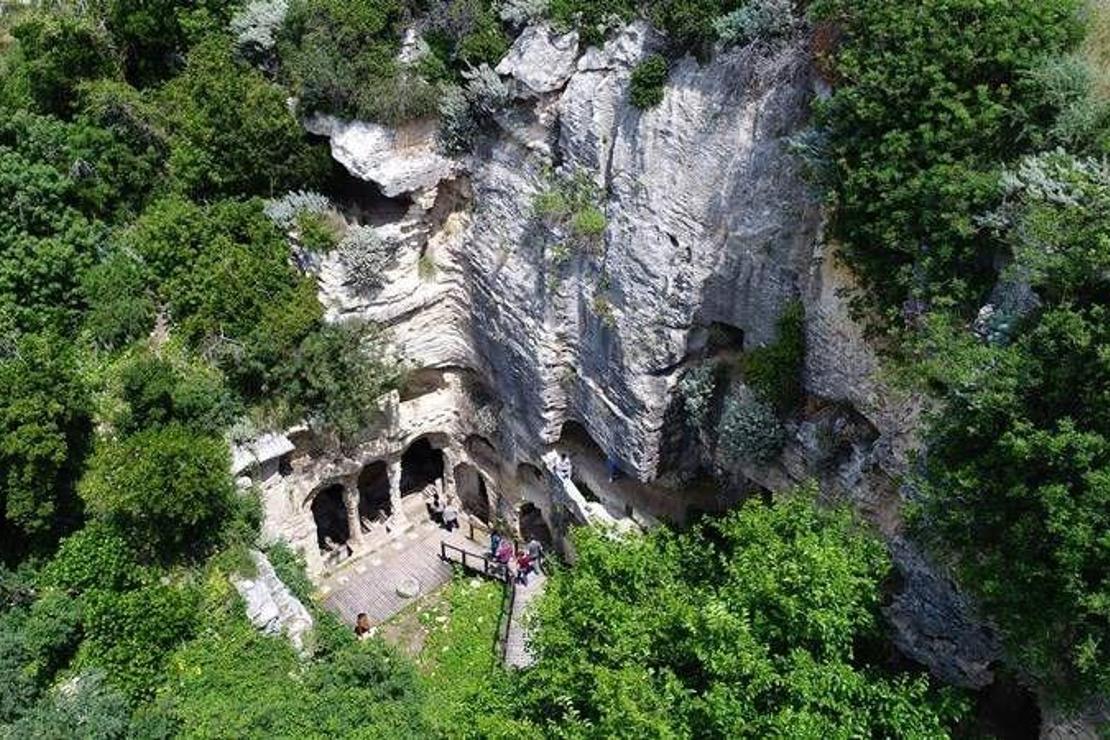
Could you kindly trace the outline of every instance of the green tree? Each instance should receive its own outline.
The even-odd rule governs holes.
[[[962,582],[980,597],[986,610],[1003,629],[1016,662],[1063,698],[1075,698],[1110,690],[1110,632],[1105,617],[1110,591],[1103,576],[1110,568],[1110,466],[1110,313],[1104,305],[1082,309],[1066,306],[1051,309],[1013,347],[957,349],[943,360],[944,409],[931,420],[923,508],[916,521],[919,535],[955,557]]]
[[[170,140],[169,170],[179,190],[197,197],[269,195],[309,186],[327,173],[330,165],[325,148],[311,143],[286,104],[286,94],[257,71],[236,62],[229,40],[213,36],[191,49],[185,70],[162,88],[157,100]]]
[[[879,587],[890,566],[880,543],[856,527],[848,511],[816,508],[813,491],[803,490],[767,506],[754,501],[721,519],[681,535],[662,528],[645,535],[618,536],[588,528],[575,532],[576,565],[551,577],[539,604],[533,642],[537,663],[521,677],[525,692],[523,715],[574,736],[812,737],[860,735],[939,737],[963,709],[949,692],[931,690],[926,677],[892,673],[865,658],[880,646]]]
[[[123,439],[103,441],[91,457],[88,470],[80,482],[79,493],[93,512],[107,517],[135,537],[134,547],[146,554],[167,559],[185,552],[201,553],[218,541],[219,530],[229,519],[233,506],[229,451],[224,441],[172,423],[138,432]]]
[[[140,262],[122,250],[115,250],[82,276],[81,288],[86,308],[83,325],[93,343],[102,348],[115,349],[148,335],[154,327],[157,314],[157,307],[148,284],[149,276]]]
[[[87,20],[69,14],[37,14],[17,23],[10,32],[18,40],[17,57],[8,61],[7,73],[2,81],[6,91],[4,97],[18,99],[18,92],[24,92],[39,111],[64,116],[73,112],[76,101],[76,89],[81,81],[118,76],[119,70],[107,36]]]
[[[324,429],[338,434],[341,440],[352,440],[379,416],[378,401],[384,393],[401,385],[401,371],[397,364],[386,355],[380,332],[373,324],[349,322],[341,324],[326,324],[307,336],[298,348],[276,371],[282,379],[282,391],[293,410],[307,415]]]
[[[177,364],[169,359],[146,352],[141,352],[125,365],[121,372],[120,387],[124,408],[116,422],[117,430],[124,435],[171,423],[176,423],[209,432],[226,427],[234,419],[236,407],[219,374],[209,369]]]
[[[3,504],[3,543],[0,553],[6,559],[28,544],[45,544],[52,535],[72,526],[80,508],[73,492],[74,479],[82,461],[91,430],[87,392],[78,374],[76,353],[73,347],[55,336],[27,335],[16,342],[14,354],[0,357],[0,500]]]
[[[832,25],[840,32],[836,53],[825,59],[828,74],[838,83],[831,98],[819,104],[816,115],[823,130],[835,216],[835,233],[849,262],[866,280],[870,301],[893,311],[915,307],[905,301],[953,300],[965,307],[994,280],[992,258],[1000,247],[985,237],[974,219],[1000,200],[999,166],[1028,150],[1021,136],[1035,92],[1016,83],[1045,58],[1074,47],[1082,35],[1078,19],[1079,0],[929,0],[922,2],[878,0],[816,0],[808,9],[815,19]]]

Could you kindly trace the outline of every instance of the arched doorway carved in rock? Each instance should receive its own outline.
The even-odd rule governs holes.
[[[518,521],[522,540],[526,542],[534,539],[540,542],[545,548],[550,549],[552,545],[552,537],[551,532],[538,507],[530,502],[526,502],[521,505],[518,514]]]
[[[387,464],[382,460],[371,462],[364,466],[359,475],[357,482],[359,494],[359,518],[373,522],[382,514],[387,516],[391,514],[390,484]]]
[[[328,549],[326,542],[327,538],[339,545],[346,543],[350,536],[349,526],[346,507],[344,500],[344,487],[340,484],[332,484],[319,491],[313,498],[311,502],[311,508],[317,532],[317,544],[321,550]]]
[[[488,525],[490,521],[490,509],[489,494],[484,476],[474,466],[467,463],[459,463],[454,470],[454,475],[457,494],[463,511],[479,519]]]
[[[444,470],[444,458],[442,450],[434,448],[427,436],[419,438],[410,444],[403,454],[401,461],[401,470],[400,491],[402,496],[418,493],[430,484],[442,479]]]

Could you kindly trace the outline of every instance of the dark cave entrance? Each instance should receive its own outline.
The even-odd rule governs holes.
[[[333,484],[318,493],[312,501],[311,507],[317,530],[317,537],[318,545],[321,550],[328,550],[327,539],[339,545],[345,544],[349,538],[350,534],[344,497],[344,487],[339,484]]]
[[[387,516],[391,514],[390,485],[387,464],[383,461],[375,461],[364,466],[359,476],[357,483],[359,494],[359,517],[373,522],[381,513]]]
[[[519,508],[518,520],[522,539],[525,543],[533,539],[540,542],[546,549],[550,549],[552,544],[552,538],[550,530],[539,508],[530,502],[526,502]]]
[[[441,450],[433,448],[427,437],[421,437],[410,445],[403,454],[401,462],[401,471],[400,490],[403,497],[420,491],[430,484],[442,479],[444,470],[444,458]]]
[[[454,473],[456,489],[463,511],[476,517],[488,525],[490,521],[490,508],[488,492],[484,476],[472,465],[465,463],[461,463],[455,467]]]
[[[412,205],[412,199],[406,196],[392,197],[384,195],[377,184],[352,176],[343,165],[331,158],[331,170],[324,184],[323,191],[346,217],[364,225],[379,226],[403,219]]]

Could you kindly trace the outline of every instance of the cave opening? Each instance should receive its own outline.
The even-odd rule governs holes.
[[[444,459],[442,451],[434,448],[427,437],[421,437],[412,443],[403,454],[401,462],[401,474],[400,487],[401,495],[404,496],[419,492],[428,486],[442,479],[444,470]]]
[[[333,484],[319,492],[312,501],[311,508],[317,531],[317,542],[320,549],[324,551],[329,549],[328,540],[338,545],[346,544],[350,535],[346,508],[344,500],[344,487],[339,484]]]
[[[488,525],[490,521],[490,508],[488,491],[484,476],[472,465],[465,463],[460,463],[454,469],[455,484],[462,510],[468,514],[476,517]]]
[[[353,176],[342,164],[332,158],[330,172],[324,184],[323,190],[341,212],[348,218],[369,226],[379,226],[400,221],[405,217],[412,205],[412,199],[407,196],[390,197],[385,195],[377,184]]]
[[[543,517],[542,513],[536,505],[530,502],[525,502],[520,507],[518,513],[518,520],[522,539],[525,543],[533,539],[540,542],[546,550],[552,547],[552,538],[550,530]]]
[[[390,485],[387,464],[383,461],[375,461],[364,466],[360,473],[357,483],[359,494],[359,519],[372,522],[382,514],[388,516],[392,513],[390,497]]]

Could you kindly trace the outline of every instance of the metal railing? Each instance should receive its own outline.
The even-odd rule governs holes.
[[[508,567],[504,564],[483,554],[476,553],[441,540],[441,557],[444,561],[458,563],[466,569],[498,580],[507,581],[511,580]]]
[[[514,579],[510,577],[505,580],[502,602],[503,606],[494,648],[502,666],[506,663],[509,640],[515,606],[516,590],[516,584]]]

